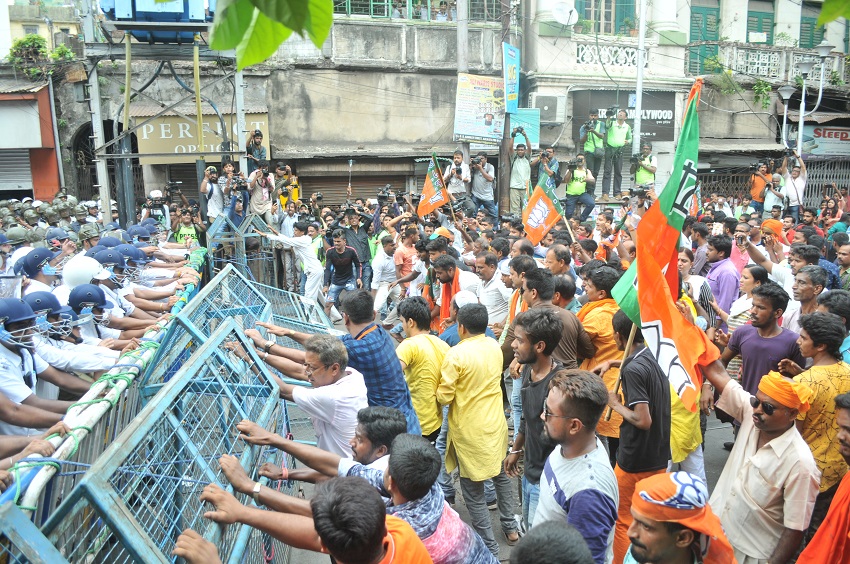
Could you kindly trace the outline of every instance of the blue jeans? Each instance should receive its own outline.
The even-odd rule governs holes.
[[[750,204],[754,211],[761,215],[764,211],[764,203],[753,200]]]
[[[800,207],[802,206],[788,206],[787,210],[786,211],[794,218],[794,222],[795,224],[799,223],[799,217]]]
[[[442,489],[445,497],[450,500],[454,500],[455,496],[455,490],[452,478],[445,470],[445,458],[447,446],[448,418],[448,406],[444,406],[442,411],[443,415],[443,422],[435,446],[441,456],[443,462],[438,479],[438,482]]]
[[[530,483],[523,474],[522,481],[522,493],[523,521],[525,525],[526,531],[530,530],[533,525],[534,518],[538,504],[540,489],[540,485]]]
[[[351,292],[355,291],[357,287],[355,279],[351,278],[344,283],[339,285],[331,283],[329,289],[327,298],[327,302],[336,303],[338,300],[340,293],[344,290]]]
[[[522,385],[522,378],[512,379],[511,405],[511,409],[514,426],[514,441],[520,428],[522,411],[521,389]]]
[[[584,206],[581,213],[580,221],[583,222],[587,220],[595,205],[595,201],[589,192],[585,192],[580,195],[566,195],[564,202],[565,217],[568,219],[573,216],[577,203]]]
[[[476,197],[475,195],[471,195],[471,199],[476,207],[476,212],[480,207],[484,207],[485,211],[491,218],[498,219],[498,214],[497,207],[494,201]]]
[[[362,288],[367,289],[371,289],[371,284],[373,273],[371,265],[368,263],[361,263],[361,272]]]

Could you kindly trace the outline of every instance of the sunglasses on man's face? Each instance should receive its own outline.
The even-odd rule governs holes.
[[[755,396],[750,396],[750,403],[753,408],[757,408],[760,404],[762,407],[762,411],[768,416],[772,416],[777,408],[778,407],[770,403],[761,401]]]

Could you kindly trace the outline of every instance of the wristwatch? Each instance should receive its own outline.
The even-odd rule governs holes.
[[[260,482],[255,482],[254,486],[252,490],[252,498],[257,502],[259,502],[259,495],[261,487],[261,486]]]

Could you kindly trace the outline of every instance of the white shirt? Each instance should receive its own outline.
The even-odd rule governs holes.
[[[428,268],[423,261],[417,258],[413,266],[412,271],[420,273],[409,285],[408,292],[408,296],[413,297],[422,295],[422,292],[419,288],[419,284],[424,284]]]
[[[0,391],[12,401],[19,404],[35,393],[37,382],[36,374],[42,372],[48,368],[48,364],[36,354],[31,354],[24,349],[20,355],[0,343]],[[0,434],[29,436],[42,433],[38,429],[19,427],[6,422],[0,421]],[[30,375],[32,386],[27,383],[24,377],[25,373]]]
[[[805,192],[807,180],[807,174],[802,172],[800,174],[796,180],[793,179],[790,171],[787,171],[784,177],[785,181],[786,194],[789,200],[789,206],[802,206],[802,198]]]
[[[502,322],[507,317],[510,299],[513,291],[505,287],[498,272],[495,272],[489,283],[480,278],[478,293],[479,302],[487,308],[488,316],[488,325]]]
[[[272,240],[281,242],[292,247],[295,253],[302,264],[304,273],[310,273],[323,272],[324,268],[317,258],[312,245],[313,241],[308,234],[296,237],[289,237],[282,235],[268,237]]]
[[[444,179],[451,169],[451,174],[446,182],[448,191],[455,195],[468,193],[468,187],[471,180],[471,175],[469,165],[464,162],[460,165],[461,169],[461,178],[458,178],[454,171],[457,165],[455,165],[453,161],[444,171],[443,175]]]
[[[135,309],[135,306],[115,290],[113,290],[102,284],[99,286],[104,292],[107,301],[111,302],[114,306],[110,311],[110,317],[117,317],[119,318],[131,315]]]
[[[375,256],[371,263],[373,274],[371,285],[372,289],[377,290],[381,285],[388,284],[397,280],[394,260],[393,256],[386,255],[382,247],[375,250]]]
[[[29,279],[29,284],[24,288],[22,293],[25,296],[35,292],[52,292],[53,289],[54,288],[40,281],[33,279]]]
[[[366,386],[362,374],[352,368],[346,368],[346,375],[333,384],[316,388],[308,388],[297,386],[293,389],[293,398],[296,404],[310,416],[317,438],[317,446],[322,449],[346,457],[351,453],[350,443],[357,425],[357,412],[368,406]]]
[[[202,194],[203,197],[207,198],[207,216],[212,220],[216,218],[224,212],[224,195],[223,190],[225,179],[219,178],[219,184],[207,182],[207,194]]]

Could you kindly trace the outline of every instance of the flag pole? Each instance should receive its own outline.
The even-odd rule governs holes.
[[[439,180],[440,186],[442,190],[444,190],[449,199],[449,207],[452,217],[453,222],[457,221],[453,208],[452,204],[452,196],[449,191],[444,181],[442,171],[438,164],[437,159],[435,153],[432,153],[432,161]]]
[[[573,243],[577,242],[577,240],[572,230],[568,220],[566,216],[562,216],[562,218],[566,226]]]
[[[624,349],[623,360],[625,360],[630,354],[630,353],[636,333],[637,325],[633,323],[627,342]],[[622,372],[619,373],[615,385],[614,392],[619,394],[621,386],[622,377],[621,376]],[[610,405],[607,409],[605,416],[605,421],[610,421],[613,411]]]

